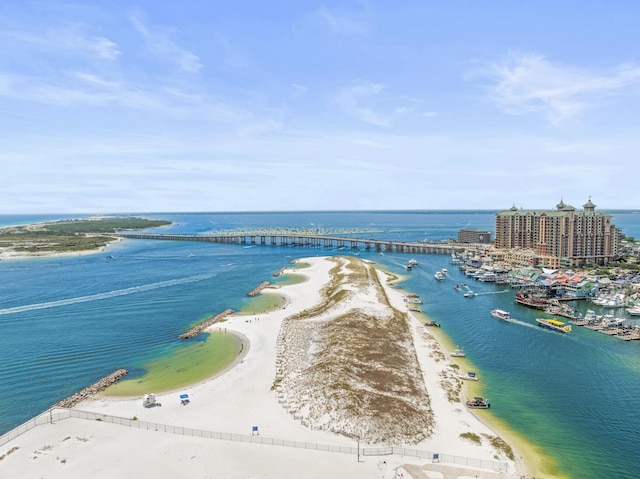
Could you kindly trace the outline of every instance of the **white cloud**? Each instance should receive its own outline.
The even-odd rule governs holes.
[[[321,21],[328,29],[334,33],[348,35],[365,33],[370,29],[369,24],[370,24],[369,15],[367,10],[347,12],[329,8],[324,5],[322,5],[312,13],[313,15]]]
[[[378,95],[384,91],[385,86],[381,84],[376,84],[368,82],[364,82],[344,89],[336,96],[335,101],[347,113],[364,122],[380,126],[388,126],[390,123],[390,119],[368,107],[362,105],[362,100],[368,98]]]
[[[45,52],[54,52],[59,55],[72,54],[86,54],[94,58],[113,61],[119,57],[121,52],[117,44],[110,39],[96,34],[90,31],[90,27],[84,24],[67,22],[60,24],[48,26],[39,31],[29,31],[29,27],[12,28],[9,24],[0,35],[10,38],[19,44],[34,47]]]
[[[133,16],[130,19],[135,28],[143,37],[150,52],[156,57],[165,62],[177,64],[179,68],[188,73],[197,73],[203,66],[199,57],[190,51],[181,47],[171,38],[172,32],[168,29],[160,27],[154,28],[150,28],[137,17]]]
[[[557,124],[574,117],[601,103],[605,97],[621,93],[626,89],[637,84],[640,79],[640,66],[632,64],[624,64],[608,72],[602,73],[552,63],[540,54],[525,54],[517,55],[511,54],[505,60],[488,65],[480,74],[492,78],[491,93],[498,106],[506,112],[513,115],[532,113],[542,113],[550,123]]]
[[[386,86],[382,84],[373,83],[365,81],[342,89],[334,98],[334,102],[342,108],[345,112],[363,122],[374,125],[387,127],[391,125],[393,121],[414,111],[414,107],[409,107],[401,105],[397,106],[389,103],[396,103],[399,101],[406,103],[405,99],[390,95],[385,94]]]

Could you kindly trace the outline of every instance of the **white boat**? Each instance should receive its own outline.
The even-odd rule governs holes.
[[[478,274],[475,275],[475,279],[482,282],[495,282],[497,281],[497,277],[495,273],[490,271],[486,271],[488,272],[482,272]]]
[[[448,274],[448,270],[446,268],[442,268],[441,271],[441,272],[443,275],[447,275]]]
[[[495,310],[491,310],[491,315],[496,318],[505,320],[510,319],[510,313],[506,311],[498,309],[493,309]]]
[[[625,318],[616,318],[612,315],[605,315],[602,321],[602,324],[606,327],[611,327],[621,325],[625,320]]]
[[[468,372],[467,375],[461,375],[463,374],[458,375],[459,378],[465,380],[467,380],[478,381],[479,379],[476,374],[475,372]]]
[[[457,347],[455,350],[450,353],[450,356],[455,357],[465,357],[466,355],[463,348],[461,348]]]
[[[408,264],[412,266],[416,266],[418,265],[418,261],[414,259],[410,259],[408,263]]]
[[[462,296],[469,298],[469,297],[473,297],[477,294],[476,293],[470,290],[463,294],[465,295]]]
[[[434,275],[435,277],[438,281],[442,281],[444,280],[444,276],[441,271],[437,271]]]
[[[640,305],[634,305],[626,310],[627,313],[632,316],[640,316]]]

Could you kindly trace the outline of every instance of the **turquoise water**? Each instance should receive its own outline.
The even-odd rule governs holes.
[[[142,365],[186,345],[177,339],[193,322],[231,307],[237,310],[250,301],[246,294],[264,280],[274,280],[271,274],[297,257],[349,252],[295,247],[261,247],[138,240],[119,243],[100,255],[0,262],[0,433],[6,431],[121,366],[142,375]],[[467,279],[444,256],[418,255],[419,266],[411,272],[405,287],[422,295],[424,311],[440,323],[455,344],[461,344],[481,372],[484,392],[492,400],[492,412],[558,460],[562,471],[576,478],[632,478],[640,461],[640,415],[635,413],[634,400],[640,396],[640,342],[624,342],[576,326],[570,336],[549,332],[535,326],[536,312],[513,304],[513,291]],[[186,214],[144,215],[174,221],[176,225],[162,232],[191,233],[233,229],[277,227],[358,228],[357,236],[369,231],[369,237],[407,241],[426,239],[437,241],[455,237],[459,228],[470,227],[493,230],[494,212],[308,212],[300,213]],[[361,257],[372,259],[401,274],[410,255],[388,253],[384,256],[360,251]],[[613,222],[627,234],[640,238],[640,215],[616,211]],[[501,322],[488,314],[493,307],[507,310],[522,323]],[[453,289],[453,285],[465,280],[480,295],[469,300]],[[0,225],[33,222],[32,217],[0,217]],[[432,273],[444,266],[451,271],[445,282],[436,282]]]

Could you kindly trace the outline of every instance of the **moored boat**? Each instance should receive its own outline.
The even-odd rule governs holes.
[[[510,319],[510,313],[506,311],[498,309],[493,309],[495,310],[491,310],[491,315],[496,318],[505,320]]]
[[[468,372],[467,375],[461,375],[463,374],[458,375],[459,378],[463,380],[467,380],[478,381],[479,379],[477,376],[475,372]]]
[[[535,296],[525,292],[517,292],[515,295],[515,299],[516,303],[521,304],[528,307],[536,309],[543,310],[547,307],[548,303],[545,299]]]
[[[461,348],[457,347],[455,350],[450,353],[450,356],[455,357],[465,357],[466,355],[463,348]]]
[[[538,325],[547,329],[559,332],[567,333],[571,332],[571,326],[564,323],[564,322],[554,319],[537,318]]]
[[[626,310],[627,313],[632,316],[640,316],[640,305],[634,305]]]
[[[488,400],[481,397],[474,397],[474,399],[472,400],[467,400],[465,405],[469,408],[474,409],[486,409],[490,408],[490,403]]]

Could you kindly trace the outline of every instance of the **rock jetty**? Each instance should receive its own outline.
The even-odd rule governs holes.
[[[263,282],[247,294],[247,295],[251,297],[255,296],[260,293],[263,289],[269,286],[271,284],[267,281],[266,281],[264,282]]]
[[[286,269],[286,267],[283,267],[281,268],[275,272],[273,274],[274,277],[280,276]]]
[[[104,377],[94,384],[85,388],[79,392],[63,400],[56,403],[54,407],[70,408],[91,397],[104,390],[116,382],[127,374],[128,374],[128,370],[124,369],[119,369],[114,372]]]
[[[215,316],[209,318],[201,322],[195,326],[185,333],[179,336],[180,339],[187,339],[192,338],[197,336],[204,330],[210,326],[220,321],[230,314],[235,311],[232,309],[227,309]]]

